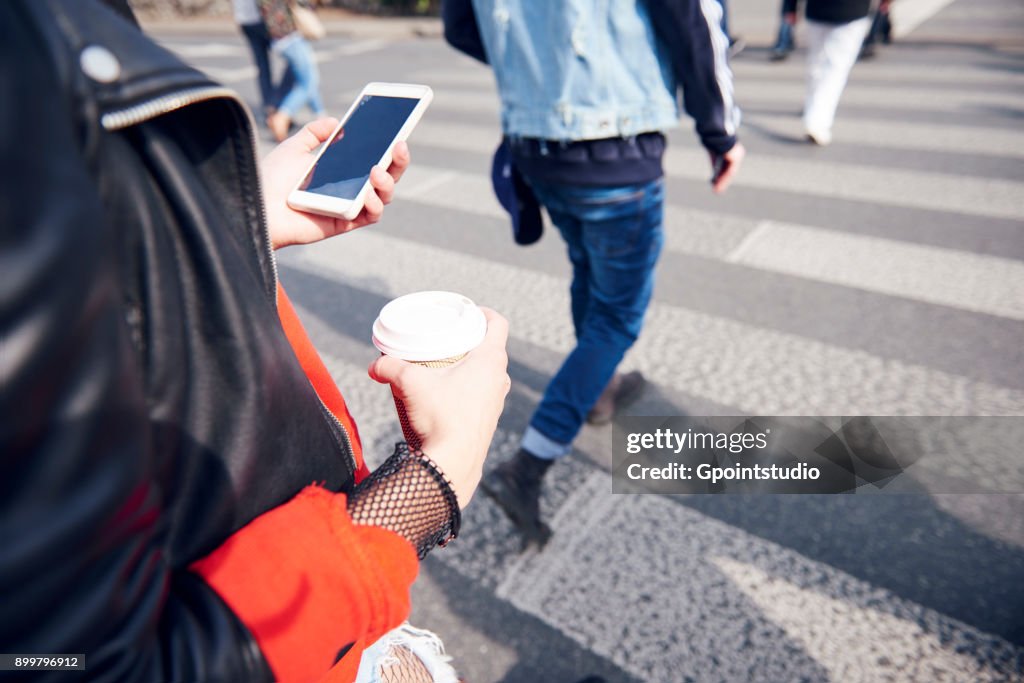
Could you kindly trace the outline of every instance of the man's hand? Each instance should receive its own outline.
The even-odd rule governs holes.
[[[367,194],[363,209],[353,221],[292,210],[286,203],[288,195],[312,162],[314,151],[328,139],[339,123],[335,118],[323,118],[309,123],[297,133],[280,144],[264,159],[261,167],[265,205],[271,241],[275,249],[294,244],[308,244],[379,221],[385,205],[391,202],[395,186],[409,164],[410,158],[407,145],[402,141],[395,146],[391,165],[386,173],[376,165],[371,171],[370,180],[375,192]]]
[[[713,191],[717,194],[723,193],[731,183],[738,172],[746,153],[743,145],[737,142],[728,152],[721,156],[711,155],[713,174],[711,183]]]
[[[506,351],[508,324],[504,318],[489,308],[480,307],[487,319],[487,331],[483,342],[459,361],[445,368],[428,368],[388,356],[380,356],[369,366],[369,376],[378,382],[391,384],[393,394],[403,401],[411,427],[422,439],[422,450],[435,462],[451,481],[461,509],[467,505],[479,483],[485,458],[511,385],[507,369],[508,359]]]

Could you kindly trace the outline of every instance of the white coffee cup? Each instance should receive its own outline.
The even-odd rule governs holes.
[[[383,307],[373,325],[372,341],[381,353],[427,367],[438,368],[449,366],[457,362],[481,343],[486,333],[487,323],[482,311],[468,298],[457,293],[442,291],[423,291],[409,294],[396,298]],[[394,398],[404,435],[411,448],[421,448],[421,438],[411,429],[402,400]]]

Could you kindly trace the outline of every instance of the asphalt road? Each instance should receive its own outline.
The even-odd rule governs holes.
[[[1024,415],[1024,6],[1012,0],[908,1],[905,12],[921,10],[913,30],[874,61],[857,65],[840,109],[833,146],[819,150],[801,141],[802,52],[781,64],[768,63],[765,44],[775,21],[762,2],[733,2],[733,23],[753,44],[733,62],[749,158],[735,187],[723,198],[710,194],[706,160],[684,120],[667,159],[667,241],[647,327],[624,367],[642,369],[653,383],[633,414]],[[509,524],[482,495],[468,508],[460,540],[426,560],[415,588],[413,622],[442,634],[460,670],[474,683],[569,683],[594,672],[612,681],[1024,681],[1024,497],[1018,495],[670,497],[610,494],[610,428],[587,428],[571,457],[555,466],[543,503],[556,535],[545,551],[520,554]],[[455,289],[509,316],[512,389],[488,466],[510,456],[547,382],[570,345],[567,261],[555,230],[530,249],[516,247],[489,185],[490,156],[500,137],[494,88],[489,70],[451,51],[438,39],[370,29],[364,35],[331,37],[317,45],[327,107],[340,115],[365,81],[419,81],[434,86],[436,99],[412,139],[414,163],[381,225],[321,245],[279,253],[280,276],[355,412],[369,457],[379,462],[399,435],[389,392],[366,378],[370,325],[380,306],[395,295],[421,289]],[[166,45],[255,101],[253,73],[242,38],[227,27],[194,33],[164,26],[156,31]],[[1024,456],[1005,464],[1008,474],[1024,475]]]

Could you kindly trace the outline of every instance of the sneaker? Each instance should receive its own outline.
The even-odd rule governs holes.
[[[587,422],[594,425],[600,425],[607,424],[626,407],[635,401],[641,394],[646,382],[642,374],[636,370],[625,374],[616,373],[590,411],[587,416]]]
[[[481,490],[496,503],[509,518],[522,536],[522,550],[526,549],[532,544],[542,549],[551,538],[552,530],[541,520],[539,506],[542,478],[553,461],[539,458],[520,448],[511,460],[502,463],[483,478],[480,485]]]
[[[815,131],[807,130],[806,132],[807,140],[815,145],[823,147],[829,145],[833,139],[830,131],[822,130]]]

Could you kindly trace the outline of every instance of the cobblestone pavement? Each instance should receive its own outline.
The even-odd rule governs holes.
[[[1013,0],[904,0],[908,35],[855,68],[829,148],[812,148],[801,141],[802,53],[779,65],[766,60],[774,13],[750,0],[733,2],[733,21],[753,44],[733,62],[749,155],[738,183],[724,198],[708,192],[708,164],[684,120],[667,159],[667,244],[646,329],[624,367],[642,369],[653,385],[631,412],[639,415],[708,414],[1024,414],[1024,6]],[[1024,498],[1018,495],[669,497],[610,494],[611,430],[587,427],[572,457],[555,465],[543,503],[556,535],[545,551],[520,554],[509,523],[482,495],[468,508],[460,540],[429,558],[414,589],[414,622],[440,632],[470,682],[570,682],[594,672],[614,681],[681,683],[685,681],[1024,681]],[[395,295],[421,289],[451,289],[500,310],[510,319],[512,390],[487,467],[509,457],[546,383],[571,345],[567,259],[553,229],[534,248],[516,248],[489,184],[490,156],[500,136],[492,77],[487,69],[454,53],[435,37],[405,37],[382,32],[364,37],[332,37],[317,45],[328,108],[341,114],[364,82],[374,80],[423,82],[434,86],[436,99],[411,139],[414,163],[381,225],[319,245],[279,253],[280,274],[354,411],[371,460],[381,460],[399,435],[389,391],[366,378],[370,324],[381,305]],[[158,32],[168,46],[254,100],[253,70],[241,37],[232,31]]]

